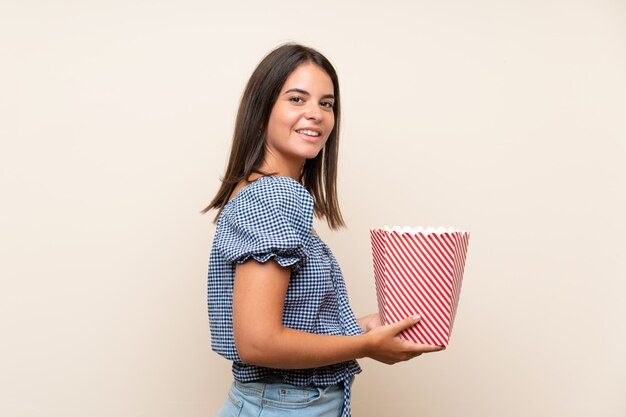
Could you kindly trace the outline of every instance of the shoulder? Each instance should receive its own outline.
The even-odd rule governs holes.
[[[299,207],[304,208],[308,207],[313,208],[313,199],[311,195],[302,184],[289,177],[279,176],[264,176],[255,180],[240,190],[238,194],[233,199],[234,201],[239,200],[240,206],[242,202],[261,204],[284,209]]]
[[[290,177],[276,176],[265,176],[255,180],[241,189],[226,206],[223,212],[225,220],[255,224],[266,223],[275,225],[280,223],[279,219],[297,227],[311,231],[313,217],[313,198],[303,185]]]

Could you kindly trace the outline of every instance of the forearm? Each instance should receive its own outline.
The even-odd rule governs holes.
[[[439,346],[418,344],[406,341],[397,336],[400,332],[413,326],[419,321],[419,316],[412,316],[391,325],[379,326],[362,335],[354,336],[342,336],[320,335],[300,331],[283,327],[278,327],[252,338],[247,338],[247,343],[236,343],[240,356],[246,363],[273,368],[292,369],[314,368],[342,362],[353,359],[368,357],[384,363],[391,364],[413,358],[427,352],[433,352],[445,349]]]
[[[296,330],[286,327],[282,328],[254,342],[238,348],[240,355],[245,362],[260,366],[287,369],[302,369],[319,367],[338,363],[367,356],[368,344],[366,335],[349,336],[320,335]]]

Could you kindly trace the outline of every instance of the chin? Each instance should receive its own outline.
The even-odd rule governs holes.
[[[300,149],[294,154],[298,156],[296,157],[307,159],[311,159],[316,158],[321,151],[321,149],[316,147],[315,148],[311,147],[311,148]]]
[[[318,152],[312,152],[308,153],[305,157],[305,159],[312,159],[316,158],[319,154],[321,150],[316,151]]]

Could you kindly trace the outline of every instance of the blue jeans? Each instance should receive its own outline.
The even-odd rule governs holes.
[[[234,381],[224,405],[218,413],[218,417],[273,417],[293,415],[300,417],[340,417],[343,408],[344,394],[343,384],[331,385],[324,387],[316,387],[312,386],[302,387],[287,384],[278,379],[265,379],[260,381],[245,383]]]

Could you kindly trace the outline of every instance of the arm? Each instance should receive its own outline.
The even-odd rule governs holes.
[[[399,332],[417,323],[417,319],[409,318],[392,325],[378,327],[363,335],[355,336],[341,336],[319,335],[295,330],[283,326],[282,319],[284,300],[290,277],[290,269],[282,267],[273,260],[263,263],[250,260],[237,266],[233,298],[233,326],[235,342],[239,355],[243,361],[254,365],[287,369],[297,369],[319,367],[358,358],[369,357],[389,364],[410,359],[423,353],[441,350],[439,346],[421,345],[407,342],[396,336]]]

